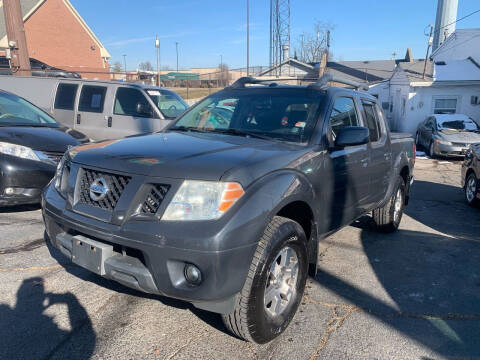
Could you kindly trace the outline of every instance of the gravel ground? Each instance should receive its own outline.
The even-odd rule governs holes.
[[[306,294],[298,313],[285,333],[271,343],[260,346],[241,341],[228,334],[217,315],[198,310],[183,302],[140,293],[104,279],[69,263],[55,250],[45,246],[40,209],[33,207],[18,207],[0,210],[0,340],[0,359],[141,359],[367,359],[461,359],[480,358],[480,218],[480,210],[470,208],[465,204],[460,186],[460,163],[419,159],[416,166],[412,198],[398,232],[390,235],[378,234],[373,230],[370,218],[365,217],[322,242],[318,276],[308,281]]]

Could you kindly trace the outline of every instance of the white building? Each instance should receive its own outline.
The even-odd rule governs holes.
[[[410,62],[399,63],[390,79],[370,87],[370,93],[378,97],[390,123],[391,129],[415,134],[418,124],[431,114],[452,113],[459,113],[467,115],[480,124],[480,29],[469,29],[467,30],[456,30],[432,55],[431,60],[427,61],[425,77],[423,75],[424,61],[414,60]]]

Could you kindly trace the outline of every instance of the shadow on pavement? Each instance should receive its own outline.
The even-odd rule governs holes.
[[[86,311],[74,295],[68,292],[63,294],[45,293],[42,277],[33,277],[24,280],[17,293],[16,305],[12,308],[4,304],[0,304],[0,337],[2,345],[0,349],[0,359],[42,359],[49,358],[69,340],[81,330],[83,336],[81,349],[70,355],[70,359],[89,359],[93,353],[96,341],[96,335],[92,327],[91,321]],[[59,304],[67,307],[70,330],[61,329],[56,323],[54,318],[45,313],[49,308]]]
[[[361,236],[362,248],[376,277],[394,304],[385,302],[369,291],[361,289],[336,275],[322,269],[320,264],[316,280],[320,285],[362,309],[366,313],[441,355],[451,358],[465,358],[480,357],[480,242],[479,236],[480,214],[478,210],[469,208],[463,200],[461,189],[454,186],[418,181],[413,189],[411,203],[405,210],[409,216],[429,227],[447,235],[407,230],[399,230],[391,235],[374,232],[370,217],[363,217],[353,225],[362,229]],[[341,247],[345,244],[337,244]]]

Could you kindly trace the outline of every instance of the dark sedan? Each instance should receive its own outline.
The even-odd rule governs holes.
[[[465,193],[465,197],[468,204],[472,206],[480,206],[480,142],[479,144],[475,144],[470,147],[467,152],[462,166],[462,184],[464,188]]]
[[[58,162],[69,147],[88,140],[84,135],[76,131],[59,125],[52,117],[24,99],[8,92],[0,91],[0,206],[39,203],[41,191],[54,176]]]
[[[31,57],[30,59],[30,63],[32,74],[32,76],[48,77],[67,78],[81,78],[81,75],[77,73],[64,70],[51,66]],[[10,61],[4,56],[0,56],[0,75],[12,75],[12,71],[10,67]]]

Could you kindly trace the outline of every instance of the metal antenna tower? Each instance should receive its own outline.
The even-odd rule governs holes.
[[[288,54],[290,47],[290,0],[270,0],[270,66],[272,67],[277,65],[284,61]]]

